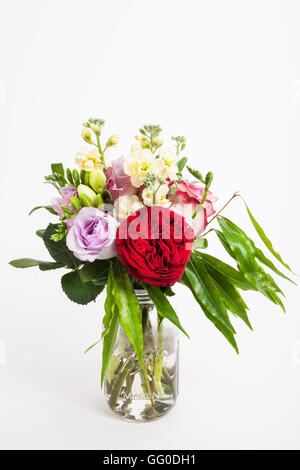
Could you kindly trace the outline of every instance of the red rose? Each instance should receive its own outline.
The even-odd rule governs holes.
[[[119,255],[122,263],[127,269],[128,274],[137,279],[153,286],[169,286],[181,279],[190,255],[194,238],[194,231],[186,222],[183,216],[174,212],[170,209],[158,206],[145,207],[137,211],[126,219],[118,228],[116,241],[117,249]]]

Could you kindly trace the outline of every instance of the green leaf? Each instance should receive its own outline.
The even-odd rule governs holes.
[[[30,215],[37,210],[42,209],[42,208],[45,209],[52,214],[53,214],[57,216],[58,215],[56,211],[54,210],[52,206],[38,206],[34,207],[29,213],[29,215]]]
[[[158,314],[161,318],[166,318],[170,321],[176,326],[188,337],[188,335],[181,325],[177,315],[175,311],[168,300],[160,289],[161,288],[151,286],[147,284],[144,284],[144,287],[148,294],[151,299],[157,308]]]
[[[278,275],[283,278],[289,281],[295,285],[297,285],[297,284],[283,273],[277,269],[275,265],[268,259],[260,249],[256,247],[256,258],[258,259],[264,264],[272,270]]]
[[[161,287],[162,292],[167,296],[171,297],[176,295],[175,293],[170,286],[164,286],[166,287]]]
[[[231,266],[220,260],[206,253],[201,252],[201,253],[196,252],[196,254],[202,258],[210,265],[215,269],[227,277],[235,286],[244,290],[252,290],[256,291],[257,290],[254,285],[249,282],[240,271],[238,271]]]
[[[107,287],[107,295],[105,303],[105,315],[103,321],[104,328],[103,341],[102,363],[101,378],[101,387],[102,387],[106,372],[111,360],[112,355],[118,329],[119,325],[119,318],[117,306],[115,300],[113,293],[114,283],[114,275],[113,268],[111,265],[109,272]]]
[[[40,229],[36,231],[36,235],[41,238],[43,238],[45,231],[45,229]]]
[[[204,184],[205,184],[205,179],[203,178],[201,173],[200,172],[200,171],[194,169],[187,165],[186,167],[190,174],[196,178],[196,179],[200,181]]]
[[[29,258],[20,258],[22,259],[11,260],[9,264],[17,268],[25,268],[37,266],[43,271],[60,268],[64,266],[60,263],[56,263],[50,262],[37,260]]]
[[[178,162],[177,165],[179,172],[183,172],[182,171],[184,168],[188,160],[186,157],[181,158]]]
[[[281,306],[282,306],[282,303],[274,291],[281,292],[279,288],[272,277],[264,271],[262,267],[257,262],[255,258],[256,254],[256,248],[252,240],[248,238],[246,234],[230,220],[224,217],[219,217],[218,220],[224,235],[237,262],[239,269],[244,275],[248,281],[252,283],[259,291],[273,302]]]
[[[100,339],[88,347],[84,352],[85,354],[98,344],[101,342],[101,337]]]
[[[250,323],[247,313],[248,308],[238,291],[230,281],[228,277],[225,276],[218,271],[213,268],[209,264],[205,263],[206,268],[209,274],[213,280],[216,286],[228,309],[235,315],[241,318],[251,330],[253,329]]]
[[[51,166],[52,173],[58,183],[59,183],[60,187],[64,187],[67,182],[65,178],[65,174],[64,170],[63,165],[62,163],[52,163]]]
[[[215,285],[208,274],[203,261],[192,252],[190,259],[186,266],[185,273],[193,289],[193,291],[199,300],[205,307],[207,311],[228,329],[235,333],[235,331],[229,320],[226,307]]]
[[[61,280],[61,283],[63,290],[70,300],[81,305],[85,305],[94,300],[99,294],[104,289],[90,282],[83,282],[80,276],[80,271],[73,271],[64,275]]]
[[[142,313],[131,282],[129,276],[125,273],[119,260],[115,259],[113,263],[114,284],[113,293],[119,313],[119,317],[121,325],[123,328],[136,353],[138,360],[143,368],[143,340],[142,317]]]
[[[67,248],[65,239],[59,240],[57,242],[51,239],[51,236],[55,234],[58,228],[58,224],[49,224],[44,234],[43,239],[45,245],[50,254],[55,261],[69,267],[74,268],[78,267],[80,265],[84,263],[77,259],[69,249]]]
[[[81,279],[85,282],[91,281],[95,284],[100,285],[106,285],[107,281],[110,265],[109,261],[105,260],[96,260],[91,263],[87,263],[82,267],[80,271],[81,275]]]
[[[198,249],[206,249],[208,246],[208,240],[205,238],[201,237],[199,238],[194,240],[193,245],[193,250]]]
[[[181,280],[191,291],[196,301],[197,301],[205,315],[214,325],[224,336],[229,342],[233,347],[237,353],[239,353],[238,348],[233,332],[226,327],[225,328],[224,324],[219,321],[212,315],[210,313],[206,308],[201,301],[201,298],[195,291],[192,284],[189,279],[187,275],[186,270]]]
[[[244,201],[248,214],[253,225],[256,231],[261,239],[265,245],[277,260],[284,266],[289,270],[292,272],[292,271],[288,264],[284,262],[279,253],[275,251],[271,242],[269,238],[267,237],[262,228],[259,224],[255,219],[246,203]]]

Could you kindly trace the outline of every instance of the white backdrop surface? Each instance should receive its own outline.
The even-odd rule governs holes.
[[[35,231],[46,226],[51,215],[41,212],[26,216],[33,206],[46,203],[54,196],[51,187],[41,182],[52,161],[64,161],[69,167],[80,144],[81,122],[91,116],[106,118],[105,134],[119,133],[121,152],[127,152],[138,127],[145,123],[161,123],[167,136],[182,134],[188,138],[186,153],[192,165],[204,171],[213,170],[215,177],[213,189],[222,204],[236,190],[240,190],[282,255],[300,272],[299,249],[300,61],[300,2],[296,0],[210,0],[151,0],[59,0],[0,0],[0,39],[1,229],[0,397],[0,448],[172,449],[300,448],[300,327],[299,288],[280,282],[286,294],[286,315],[262,297],[252,294],[244,296],[251,306],[250,318],[254,328],[253,333],[238,321],[233,322],[238,330],[239,357],[200,312],[195,302],[179,286],[174,304],[191,340],[181,340],[180,393],[177,405],[169,415],[159,421],[140,426],[122,422],[110,414],[99,386],[100,349],[96,348],[84,356],[83,350],[99,337],[104,301],[84,307],[70,303],[61,290],[58,271],[42,273],[36,269],[16,270],[6,264],[11,259],[21,257],[47,258],[47,253]],[[240,201],[235,200],[227,213],[257,240]],[[213,235],[209,239],[209,251],[224,256]]]

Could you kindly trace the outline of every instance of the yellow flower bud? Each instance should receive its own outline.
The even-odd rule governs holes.
[[[83,128],[81,134],[82,138],[88,143],[92,143],[91,135],[91,131],[88,128],[84,127]]]
[[[101,134],[99,126],[95,124],[93,124],[92,123],[91,128],[95,135],[100,136],[100,132]]]
[[[110,146],[111,145],[116,145],[119,141],[119,136],[117,134],[113,134],[109,139]]]
[[[99,169],[98,170],[94,170],[89,173],[89,183],[90,185],[96,193],[98,193],[102,192],[105,186],[106,182],[106,178],[103,171]]]
[[[156,147],[160,147],[162,146],[164,142],[162,138],[158,136],[156,137],[154,137],[152,141],[152,142]]]
[[[87,196],[93,202],[96,196],[96,193],[89,187],[83,184],[80,184],[77,188],[77,190],[79,197],[83,194]]]
[[[103,210],[104,206],[104,202],[101,195],[99,194],[97,194],[97,195],[93,202],[93,206],[101,210]]]
[[[143,149],[148,148],[149,148],[149,145],[146,139],[142,138],[140,141],[140,144]]]

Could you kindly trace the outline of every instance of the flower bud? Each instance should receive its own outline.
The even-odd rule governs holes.
[[[149,148],[149,144],[146,139],[142,138],[140,141],[140,144],[143,149],[148,148]]]
[[[70,198],[70,201],[72,206],[76,212],[79,212],[81,210],[82,206],[79,199],[76,197],[74,196]]]
[[[87,122],[83,122],[82,125],[87,128],[90,128],[90,124]]]
[[[164,142],[162,138],[158,136],[157,136],[153,138],[152,142],[156,147],[160,147],[162,146]]]
[[[74,183],[76,187],[80,184],[80,177],[78,171],[75,169],[74,168],[72,175]]]
[[[93,206],[101,210],[104,208],[104,202],[101,195],[99,194],[97,194],[93,202]]]
[[[117,134],[113,134],[109,139],[109,145],[116,145],[119,141],[119,136]]]
[[[84,185],[89,186],[90,171],[89,173],[89,171],[85,171],[83,177],[83,184],[86,184]]]
[[[84,207],[90,207],[92,206],[92,202],[90,198],[84,194],[82,194],[78,197],[80,197],[80,200]]]
[[[96,196],[96,193],[89,187],[83,184],[80,184],[77,189],[78,194],[81,200],[81,196],[84,195],[88,197],[91,201],[92,202],[93,202]]]
[[[91,128],[95,135],[100,136],[100,132],[101,134],[99,126],[95,124],[93,124],[92,123]]]
[[[98,193],[102,192],[105,186],[106,182],[106,178],[103,171],[99,169],[98,170],[94,170],[89,173],[89,183],[90,185],[96,193]]]
[[[91,132],[88,128],[84,127],[83,128],[81,132],[81,135],[82,137],[86,142],[91,144],[92,142],[91,136]]]

